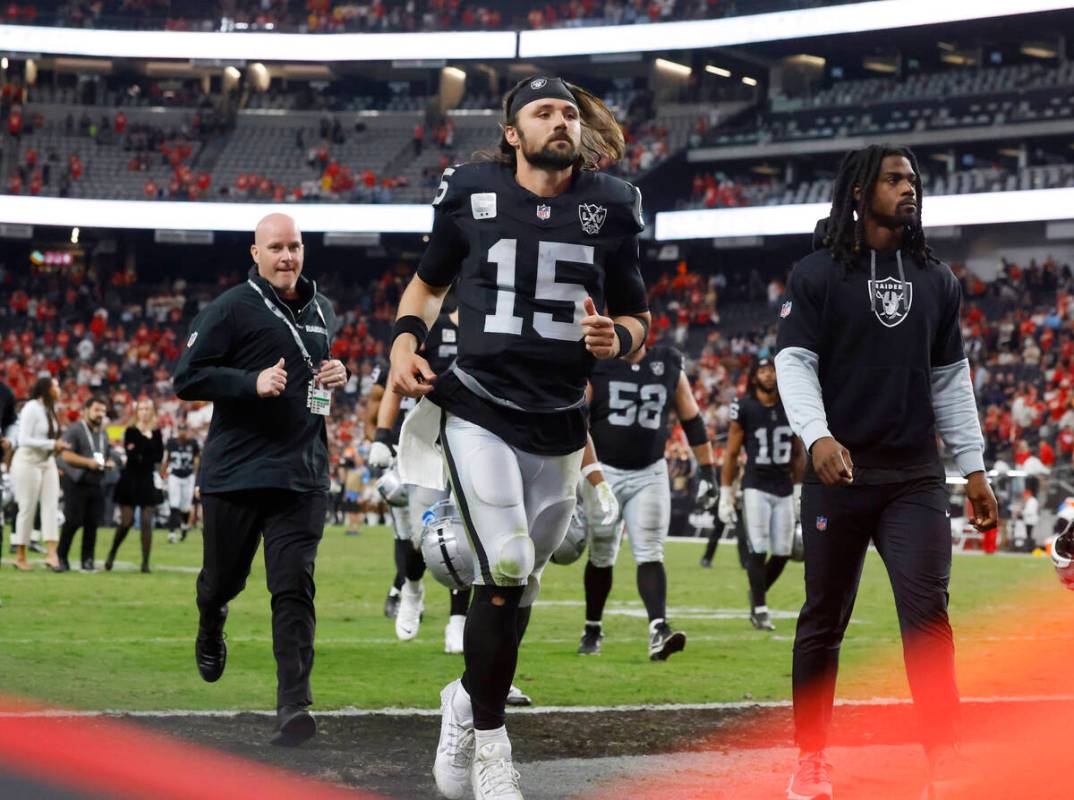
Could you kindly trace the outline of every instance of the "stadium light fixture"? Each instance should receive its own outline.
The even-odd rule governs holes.
[[[757,236],[812,234],[818,219],[826,217],[830,210],[830,203],[812,203],[787,205],[678,211],[656,213],[655,238],[659,241]],[[1069,219],[1074,205],[1074,188],[1061,188],[955,195],[929,196],[924,224],[928,228],[1046,221]]]
[[[7,57],[2,57],[0,60],[0,69],[7,70],[9,66],[9,61]]]
[[[657,58],[654,63],[656,67],[683,77],[688,77],[692,72],[692,68],[686,65],[661,58]]]
[[[479,32],[453,31],[422,33],[364,33],[298,34],[270,32],[217,32],[137,31],[14,25],[0,25],[0,52],[51,55],[95,56],[116,58],[290,62],[388,61],[403,59],[513,59],[516,55],[518,33],[513,31]]]
[[[706,65],[705,71],[709,73],[720,77],[727,78],[731,77],[732,73],[729,70],[711,65]]]
[[[224,231],[253,231],[258,221],[268,213],[281,212],[294,217],[302,231],[323,232],[429,233],[432,228],[433,208],[427,204],[348,204],[183,202],[136,200],[106,200],[0,195],[0,222],[44,226],[118,229]]]
[[[840,5],[695,21],[613,26],[601,26],[523,31],[519,35],[519,58],[531,58],[633,52],[644,52],[736,46],[753,43],[849,34],[1069,9],[1074,7],[1070,0],[990,0],[986,2],[938,2],[934,0],[874,0]]]
[[[1042,42],[1026,42],[1020,49],[1021,53],[1027,56],[1042,59],[1053,59],[1058,55],[1055,46]]]
[[[460,80],[465,80],[467,75],[465,71],[456,67],[449,66],[443,68],[443,72],[448,76]]]
[[[80,230],[78,226],[73,227],[70,235],[70,242],[73,244],[78,244],[80,234]]]
[[[756,79],[748,76],[744,76],[740,79],[742,83],[748,86],[754,87],[757,86],[758,82]]]

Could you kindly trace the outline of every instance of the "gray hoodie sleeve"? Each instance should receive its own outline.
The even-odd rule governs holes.
[[[801,347],[784,347],[775,358],[777,381],[780,397],[793,432],[802,439],[808,452],[816,440],[831,436],[828,426],[818,374],[819,357],[816,353]]]
[[[984,445],[970,373],[968,359],[963,359],[954,363],[931,369],[932,402],[937,431],[954,458],[963,476],[985,469],[983,455]]]

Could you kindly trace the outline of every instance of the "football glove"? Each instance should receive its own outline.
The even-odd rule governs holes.
[[[717,505],[719,489],[719,484],[714,465],[699,465],[700,479],[697,492],[696,503],[699,508],[706,511],[710,510]]]
[[[600,525],[610,525],[619,517],[619,503],[608,481],[603,481],[592,488],[593,502],[594,507],[592,512],[587,511],[587,515],[592,519],[599,520]]]
[[[367,461],[369,466],[376,469],[385,469],[391,466],[395,455],[393,449],[389,443],[390,439],[390,431],[385,428],[378,428],[375,437],[374,442],[370,448]]]
[[[732,486],[720,486],[718,509],[717,513],[720,520],[727,526],[733,526],[737,521],[737,513],[735,507],[734,491]]]

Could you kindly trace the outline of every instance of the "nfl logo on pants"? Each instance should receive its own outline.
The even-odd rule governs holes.
[[[826,516],[818,516],[816,519],[816,529],[821,532],[825,531],[828,525],[828,520]]]

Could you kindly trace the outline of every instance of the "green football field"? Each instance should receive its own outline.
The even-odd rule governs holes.
[[[274,707],[275,671],[271,650],[270,615],[262,561],[257,561],[245,592],[232,603],[228,624],[229,658],[226,673],[217,684],[203,684],[194,665],[193,640],[197,625],[193,587],[200,560],[200,538],[196,532],[185,544],[169,545],[158,531],[150,576],[136,572],[137,543],[128,542],[115,572],[51,574],[39,566],[31,573],[18,573],[5,561],[0,577],[0,674],[4,694],[80,709],[268,709]],[[802,567],[792,562],[768,598],[778,631],[764,634],[750,628],[745,608],[746,580],[732,544],[722,543],[713,569],[699,568],[700,541],[668,543],[669,619],[690,636],[686,650],[663,664],[646,660],[646,621],[634,584],[634,566],[627,546],[622,552],[605,623],[603,655],[584,658],[574,654],[584,617],[581,561],[569,567],[549,565],[521,654],[516,683],[542,706],[783,700],[789,697],[794,616],[802,600]],[[447,590],[426,577],[426,611],[420,637],[410,642],[395,641],[393,623],[382,615],[382,604],[393,572],[391,535],[386,528],[367,528],[356,538],[330,527],[321,546],[316,572],[318,621],[314,692],[316,708],[436,707],[441,686],[461,673],[462,657],[443,653],[443,630],[447,617]],[[884,567],[874,552],[869,557],[843,655],[839,694],[848,697],[907,696],[894,609]],[[952,617],[958,639],[986,641],[991,618],[1015,610],[1026,592],[1051,590],[1056,582],[1049,563],[1042,558],[956,555],[952,585]],[[98,549],[102,556],[112,537],[104,530]]]

